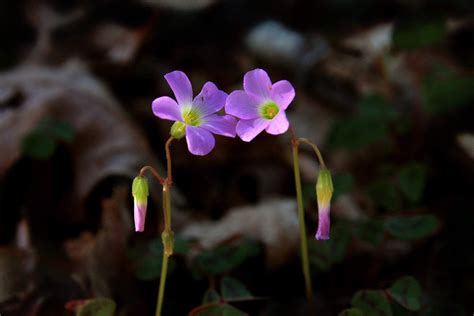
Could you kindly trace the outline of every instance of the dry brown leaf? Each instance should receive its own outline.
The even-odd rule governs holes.
[[[217,222],[205,221],[191,224],[185,227],[181,233],[187,238],[196,239],[199,245],[205,249],[210,249],[224,243],[229,240],[246,237],[254,239],[263,243],[265,247],[266,255],[266,264],[273,269],[284,264],[295,254],[298,248],[299,232],[298,220],[296,210],[296,203],[294,199],[281,198],[264,201],[257,205],[238,207],[229,210],[228,214]]]
[[[115,288],[117,280],[121,280],[126,283],[127,275],[123,273],[127,271],[126,245],[127,241],[131,234],[133,226],[130,219],[127,198],[129,192],[128,188],[122,188],[114,190],[112,197],[103,201],[102,210],[101,228],[96,236],[90,232],[83,232],[78,239],[66,241],[64,245],[67,254],[74,263],[75,277],[77,281],[82,284],[91,284],[91,292],[97,296],[110,297],[116,292]]]
[[[11,246],[4,246],[0,247],[0,303],[17,296],[24,296],[32,289],[33,283],[32,273],[35,267],[36,257],[30,241],[29,227],[26,219],[21,219],[17,227],[17,237],[15,245]]]
[[[295,132],[298,136],[306,138],[321,146],[326,139],[334,121],[334,114],[327,110],[318,102],[306,95],[300,94],[298,97],[298,106],[296,106],[289,111],[288,117]],[[304,144],[301,148],[307,148]]]
[[[392,21],[374,26],[361,32],[358,32],[348,37],[342,41],[342,45],[350,49],[356,50],[362,53],[365,62],[370,63],[374,61],[374,59],[384,55],[388,53],[392,44],[392,35],[394,27]]]
[[[37,35],[34,45],[22,61],[26,64],[49,64],[66,60],[71,56],[76,56],[80,53],[81,58],[88,59],[93,56],[92,62],[97,62],[98,57],[102,62],[107,61],[120,64],[125,64],[132,61],[143,42],[150,28],[148,24],[142,27],[131,29],[112,22],[92,22],[89,17],[95,15],[98,6],[84,4],[76,4],[72,10],[66,13],[57,11],[47,3],[31,1],[26,6],[25,13],[28,20],[36,30]],[[76,47],[81,47],[79,52]],[[63,35],[57,37],[58,33]]]
[[[459,134],[456,138],[458,144],[471,159],[474,159],[474,134],[466,133],[462,133],[464,134]]]
[[[92,39],[94,46],[105,52],[106,55],[110,61],[121,64],[124,64],[131,61],[135,56],[142,43],[146,33],[146,29],[142,30],[131,30],[117,24],[107,23],[97,27],[97,31],[93,33],[93,39]]]
[[[333,204],[332,208],[332,212],[336,217],[347,220],[352,221],[356,221],[366,217],[366,215],[359,205],[356,200],[352,194],[341,194]]]
[[[75,169],[75,191],[81,200],[86,197],[97,183],[109,176],[114,175],[133,177],[144,163],[157,164],[152,155],[145,139],[101,83],[89,75],[79,63],[70,63],[60,69],[54,69],[30,66],[14,70],[0,76],[0,144],[3,153],[0,157],[0,178],[4,175],[20,156],[20,146],[23,138],[42,118],[49,117],[69,124],[76,130],[76,137],[70,149]],[[11,106],[11,100],[16,98],[21,100],[20,105]]]

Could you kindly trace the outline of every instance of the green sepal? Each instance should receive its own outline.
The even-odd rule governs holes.
[[[331,198],[334,191],[332,179],[331,174],[329,170],[325,168],[322,168],[318,176],[316,187],[316,193],[318,200],[318,202],[329,203]]]
[[[139,202],[146,202],[149,194],[148,182],[146,177],[140,176],[138,176],[134,178],[132,186],[132,194],[138,203]]]
[[[170,135],[175,139],[180,139],[184,137],[185,135],[185,129],[186,125],[184,122],[176,121],[171,127],[170,131]]]

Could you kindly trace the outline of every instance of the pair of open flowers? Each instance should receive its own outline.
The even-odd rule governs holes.
[[[243,90],[237,90],[228,94],[220,89],[212,82],[206,82],[198,95],[194,98],[191,82],[183,71],[173,71],[164,76],[175,96],[176,100],[166,96],[155,99],[152,104],[153,113],[160,118],[175,121],[171,129],[171,136],[178,139],[185,136],[190,153],[196,155],[206,155],[214,148],[215,144],[214,134],[230,137],[238,136],[244,141],[249,142],[264,130],[269,134],[276,135],[284,133],[288,130],[289,124],[285,111],[296,95],[293,86],[285,79],[272,84],[268,75],[263,69],[256,69],[246,73],[243,82]]]

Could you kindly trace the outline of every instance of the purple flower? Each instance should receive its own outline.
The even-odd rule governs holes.
[[[189,151],[195,155],[206,155],[215,147],[215,140],[212,133],[230,137],[235,137],[236,133],[236,119],[229,115],[220,116],[215,113],[219,111],[224,107],[227,96],[226,93],[218,89],[214,83],[210,82],[205,83],[200,93],[193,100],[193,93],[191,84],[186,74],[181,71],[173,71],[164,76],[176,97],[176,101],[169,97],[165,96],[155,99],[152,104],[153,113],[160,118],[175,121],[172,127],[171,132],[172,136],[179,139],[185,135]]]
[[[289,126],[285,111],[294,98],[295,94],[294,88],[288,81],[284,80],[279,81],[273,84],[265,71],[261,69],[256,69],[246,73],[243,81],[244,90],[234,91],[228,96],[225,107],[226,112],[241,119],[237,124],[236,129],[237,135],[244,141],[249,142],[265,129],[267,133],[274,135],[285,133]]]

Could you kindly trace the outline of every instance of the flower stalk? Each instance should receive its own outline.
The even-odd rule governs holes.
[[[174,244],[174,234],[171,228],[171,196],[172,174],[172,162],[171,158],[170,145],[174,138],[175,137],[170,137],[165,144],[165,148],[167,164],[167,174],[166,178],[162,177],[157,170],[150,166],[145,166],[141,169],[138,178],[139,180],[146,179],[144,174],[148,171],[154,176],[163,187],[162,192],[163,208],[164,228],[161,235],[163,246],[163,252],[159,288],[155,316],[161,316],[167,275],[169,257],[173,254]],[[143,217],[140,222],[144,224],[145,218]],[[143,231],[144,227],[143,227],[138,231]],[[148,195],[148,188],[146,191]]]
[[[299,141],[296,139],[292,139],[292,149],[294,172],[295,183],[297,200],[297,204],[300,232],[300,246],[302,263],[302,267],[305,283],[306,295],[309,302],[312,302],[312,284],[309,265],[309,258],[306,232],[304,207],[303,202],[302,188],[300,175],[299,160],[299,152],[298,154]]]
[[[305,283],[306,295],[311,307],[312,305],[312,282],[310,272],[306,230],[305,222],[305,218],[299,163],[299,144],[304,143],[312,147],[318,159],[321,170],[317,180],[316,189],[319,211],[319,218],[317,234],[315,236],[317,240],[324,240],[329,239],[329,208],[331,196],[333,191],[331,175],[325,164],[323,157],[317,145],[305,138],[298,138],[291,127],[290,130],[291,138],[294,170],[295,183],[300,231],[300,242],[302,267]]]

